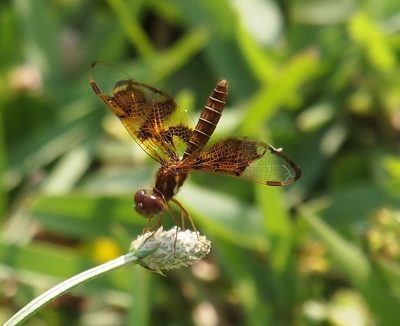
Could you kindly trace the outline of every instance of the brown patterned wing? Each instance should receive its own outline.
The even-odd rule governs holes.
[[[190,172],[208,172],[238,177],[250,181],[273,186],[281,186],[290,184],[296,181],[301,177],[302,173],[301,169],[291,160],[282,154],[281,150],[276,149],[262,141],[254,140],[244,137],[225,137],[217,141],[204,151],[187,158],[193,162],[188,163],[191,167]]]
[[[157,161],[164,162],[174,158],[182,156],[193,131],[193,127],[184,108],[168,94],[148,85],[136,82],[126,73],[122,70],[107,63],[102,61],[97,61],[92,64],[90,74],[90,81],[93,89],[98,96],[107,106],[121,121],[129,133],[144,151]]]

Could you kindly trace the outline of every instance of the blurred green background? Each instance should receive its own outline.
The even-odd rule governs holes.
[[[54,302],[27,321],[26,325],[261,325],[332,325],[337,326],[398,325],[400,318],[400,23],[400,2],[396,0],[297,0],[293,1],[253,0],[173,0],[155,1],[3,0],[0,4],[0,165],[1,172],[0,205],[2,223],[0,242],[0,322],[4,321],[39,294],[63,280],[126,252],[130,243],[142,230],[146,221],[133,210],[133,194],[139,189],[151,186],[157,166],[133,141],[118,120],[99,100],[90,87],[88,76],[90,64],[99,58],[123,68],[136,80],[168,92],[180,101],[196,121],[210,93],[220,78],[228,79],[230,90],[227,105],[215,135],[242,134],[263,140],[280,149],[303,168],[303,178],[288,187],[268,187],[232,178],[201,173],[190,178],[176,197],[192,215],[198,229],[212,241],[211,255],[191,268],[168,272],[165,278],[134,265],[80,287]],[[168,214],[163,220],[166,227],[174,224]]]

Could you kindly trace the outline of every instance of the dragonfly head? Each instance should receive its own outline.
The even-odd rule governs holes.
[[[138,213],[147,218],[151,218],[157,216],[161,214],[165,211],[166,207],[164,199],[158,195],[153,192],[149,192],[148,190],[143,189],[138,191],[137,191],[134,197],[135,204],[135,209]]]

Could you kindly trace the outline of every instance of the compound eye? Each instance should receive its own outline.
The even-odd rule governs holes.
[[[135,209],[138,213],[145,217],[150,218],[159,215],[165,211],[165,204],[164,199],[160,197],[153,194],[149,194],[147,190],[140,190],[136,192],[134,197],[135,205],[136,203]]]
[[[149,212],[151,215],[155,216],[159,215],[164,212],[165,208],[164,200],[162,198],[152,195],[150,195],[144,199],[143,203],[145,210]]]
[[[139,190],[135,193],[134,197],[134,201],[136,205],[141,204],[139,203],[143,203],[145,197],[149,196],[146,190],[142,189],[143,190]]]

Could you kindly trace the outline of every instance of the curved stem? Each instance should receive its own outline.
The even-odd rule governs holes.
[[[129,253],[106,263],[83,272],[61,283],[50,289],[32,301],[18,312],[6,322],[3,326],[13,326],[20,325],[27,319],[34,314],[40,309],[46,305],[67,292],[78,285],[82,284],[104,275],[114,270],[124,267],[133,263],[137,263],[138,258],[133,253]]]

